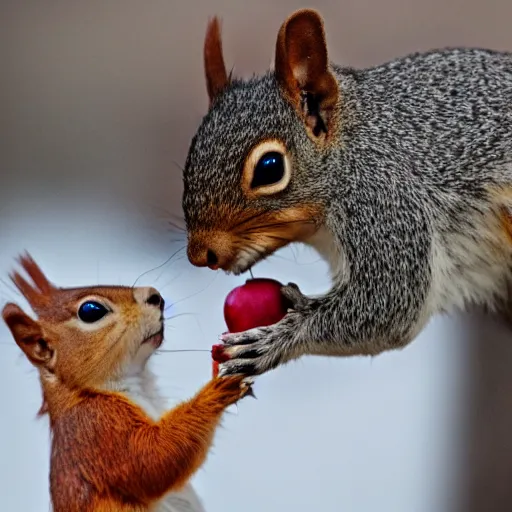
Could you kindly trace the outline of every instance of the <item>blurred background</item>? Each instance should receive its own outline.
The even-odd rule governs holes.
[[[115,1],[1,0],[0,13],[0,302],[25,303],[6,279],[17,254],[28,249],[50,278],[59,285],[131,284],[140,276],[139,284],[156,286],[173,306],[167,324],[167,348],[208,348],[225,329],[222,312],[223,299],[230,289],[246,280],[191,267],[185,258],[183,233],[168,224],[181,218],[181,171],[191,138],[207,108],[202,62],[202,47],[207,17],[217,13],[223,19],[225,61],[241,77],[265,71],[271,65],[277,30],[287,15],[299,7],[318,7],[325,19],[331,58],[338,63],[358,67],[374,65],[407,52],[445,46],[476,46],[512,50],[511,7],[509,0],[323,0],[306,4],[295,1],[189,0]],[[509,327],[474,311],[463,316],[435,318],[413,344],[401,351],[372,358],[329,359],[305,358],[259,378],[255,387],[258,401],[245,400],[225,418],[207,463],[193,479],[208,511],[385,512],[499,512],[512,510],[512,442],[512,346]],[[3,511],[36,512],[48,510],[49,437],[47,419],[35,420],[41,397],[36,373],[23,358],[2,323],[0,330],[0,487]],[[163,390],[173,403],[190,396],[210,377],[210,361],[208,352],[161,354],[153,362]],[[328,288],[327,270],[316,254],[299,247],[285,250],[254,269],[255,275],[297,282],[306,293],[320,293]]]

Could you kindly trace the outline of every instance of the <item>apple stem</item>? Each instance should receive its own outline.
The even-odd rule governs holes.
[[[254,276],[251,268],[250,267],[249,272],[250,274],[252,279],[254,279]]]

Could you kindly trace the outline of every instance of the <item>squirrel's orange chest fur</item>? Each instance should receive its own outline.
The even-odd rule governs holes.
[[[103,507],[116,505],[123,510],[146,510],[151,500],[140,500],[141,489],[135,489],[136,482],[131,481],[131,475],[136,474],[133,467],[140,462],[131,458],[131,446],[137,442],[133,429],[145,422],[143,415],[123,397],[112,393],[107,395],[84,392],[79,403],[57,417],[52,423],[52,445],[50,483],[55,511],[79,511],[98,510],[97,503],[103,503]],[[154,482],[155,491],[165,492],[166,483]],[[166,480],[165,470],[161,479]]]
[[[82,392],[73,400],[77,403],[52,421],[52,446],[50,484],[55,512],[69,510],[69,504],[74,503],[77,511],[148,511],[159,510],[159,503],[167,498],[169,480],[179,482],[179,470],[168,464],[155,473],[157,478],[151,481],[151,489],[134,481],[134,476],[144,471],[143,460],[133,456],[135,452],[144,451],[144,443],[150,440],[145,435],[137,434],[140,427],[152,422],[149,418],[157,421],[164,408],[157,395],[152,395],[143,385],[152,386],[151,376],[145,372],[146,379],[141,379],[135,385],[125,384],[126,392]],[[148,453],[155,449],[154,445],[147,448]],[[185,447],[188,440],[182,439]],[[195,421],[192,414],[190,420]]]
[[[240,394],[237,388],[226,391],[225,384],[220,379],[208,383],[192,401],[182,404],[166,414],[158,421],[153,421],[136,405],[120,393],[112,392],[80,391],[79,396],[73,397],[73,405],[53,417],[50,404],[52,440],[50,483],[54,512],[139,511],[157,511],[168,498],[168,493],[180,491],[204,460],[224,408],[234,401],[234,393]],[[241,378],[234,380],[239,387]]]

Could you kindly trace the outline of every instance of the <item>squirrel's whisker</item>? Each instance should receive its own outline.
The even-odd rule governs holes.
[[[322,258],[320,257],[313,261],[304,263],[298,261],[297,257],[293,250],[293,246],[289,246],[293,256],[293,259],[284,256],[275,252],[268,254],[257,246],[254,243],[249,237],[243,237],[243,239],[250,248],[259,253],[260,257],[273,257],[285,260],[286,261],[293,261],[296,265],[301,266],[310,265],[322,261]],[[264,236],[278,240],[288,242],[289,240],[285,237],[280,237],[277,235],[271,234],[267,234]]]
[[[182,316],[195,316],[194,313],[178,313],[180,314],[173,315],[169,317],[165,317],[164,319],[166,322]]]
[[[182,273],[180,272],[168,282],[165,286],[161,288],[161,292],[162,291],[174,281],[182,275]],[[165,271],[165,266],[155,280],[154,283],[158,282],[164,273]],[[175,259],[174,258],[174,263],[175,263],[182,260],[186,256],[181,256]]]
[[[184,169],[179,163],[174,160],[171,160],[171,161],[182,173],[184,170]]]
[[[181,313],[167,317],[163,318],[166,325],[166,329],[170,328],[174,328],[174,326],[168,324],[170,321],[181,316],[192,316],[203,337],[204,337],[204,333],[201,326],[200,322],[199,322],[196,314],[187,312],[183,312],[185,313]],[[164,312],[165,311],[176,304],[178,302],[176,302],[166,307],[168,308],[164,308]]]
[[[312,224],[315,222],[312,220],[306,220],[301,219],[297,220],[282,221],[270,223],[260,224],[256,226],[251,227],[245,230],[244,233],[254,233],[265,232],[266,229],[283,227],[284,228],[294,224]]]
[[[185,246],[183,246],[178,249],[164,262],[160,265],[142,273],[135,281],[132,286],[132,289],[136,285],[140,278],[149,273],[163,267],[172,261],[172,260],[177,254],[185,249]]]
[[[214,282],[218,275],[218,273],[215,273],[213,278],[205,287],[201,289],[197,292],[191,295],[185,297],[177,301],[173,302],[172,306],[173,306],[194,297],[200,293],[201,293],[207,289]]]
[[[230,229],[234,230],[256,219],[265,215],[267,215],[267,211],[263,211],[261,212],[257,212],[257,213],[253,215],[243,219],[239,222],[230,227],[232,228]]]
[[[154,216],[159,220],[164,219],[168,224],[182,232],[186,232],[186,228],[179,223],[184,222],[184,219],[164,208],[160,206],[152,205],[149,207],[155,211],[159,211],[158,215]],[[173,218],[175,220],[169,220],[169,218]]]
[[[157,349],[156,353],[157,352],[209,352],[212,350],[204,349],[181,349],[173,350],[161,349]],[[0,345],[2,345],[9,346],[14,348],[18,348],[18,346],[14,343],[4,342],[0,341]]]
[[[211,350],[207,349],[157,349],[157,353],[163,352],[168,353],[191,352],[211,352]]]
[[[167,219],[167,223],[175,229],[180,230],[178,231],[183,232],[184,235],[186,231],[185,227],[181,226],[178,224],[174,222]]]
[[[183,272],[180,272],[176,275],[165,284],[161,287],[160,288],[161,293],[175,281],[183,275]],[[170,305],[165,308],[165,310],[166,310],[174,304],[171,303]],[[183,257],[178,259],[174,261],[177,261],[183,259]],[[160,275],[157,279],[156,282],[162,276]]]

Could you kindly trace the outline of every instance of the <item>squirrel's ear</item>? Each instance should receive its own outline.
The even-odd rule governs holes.
[[[18,345],[32,363],[36,366],[47,366],[53,355],[53,350],[49,345],[44,338],[42,329],[40,325],[26,314],[16,304],[8,304],[3,308],[2,316]]]
[[[210,106],[219,93],[229,84],[229,79],[226,70],[223,55],[219,21],[216,16],[208,22],[204,45],[204,64],[207,89]]]
[[[329,66],[326,40],[322,18],[315,10],[304,9],[296,12],[285,21],[279,31],[276,45],[275,66],[276,77],[283,92],[290,102],[295,106],[304,117],[305,122],[316,138],[329,133],[333,129],[334,113],[339,97],[339,88],[338,83]]]

